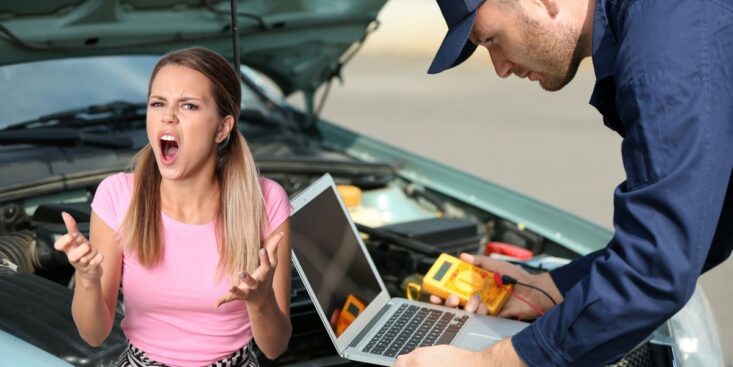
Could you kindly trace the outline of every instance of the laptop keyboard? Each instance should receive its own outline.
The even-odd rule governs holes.
[[[414,305],[402,304],[364,348],[364,352],[391,357],[395,357],[402,354],[406,354],[419,347],[450,343],[467,320],[468,315],[458,316],[451,312],[446,312]]]

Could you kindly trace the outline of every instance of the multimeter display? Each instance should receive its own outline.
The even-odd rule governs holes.
[[[473,295],[477,295],[486,306],[491,315],[497,315],[509,297],[512,285],[500,285],[495,282],[493,273],[447,254],[442,253],[423,279],[423,289],[442,298],[446,298],[450,295],[458,295],[461,305],[465,305]]]
[[[449,269],[451,267],[451,263],[446,261],[444,262],[443,262],[439,269],[436,273],[434,277],[435,280],[440,281]]]

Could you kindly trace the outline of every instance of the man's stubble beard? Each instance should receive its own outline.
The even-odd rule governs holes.
[[[570,25],[563,29],[560,34],[554,35],[535,20],[529,18],[526,13],[519,13],[518,19],[524,30],[524,37],[530,57],[534,57],[544,70],[537,70],[541,73],[540,86],[546,91],[558,91],[568,84],[575,76],[580,64],[584,57],[583,52],[587,45],[588,37],[582,35],[579,30]]]

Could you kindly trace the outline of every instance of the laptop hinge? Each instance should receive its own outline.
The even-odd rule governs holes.
[[[375,325],[389,309],[393,305],[388,301],[382,308],[362,330],[354,339],[349,346],[355,348],[363,338]]]

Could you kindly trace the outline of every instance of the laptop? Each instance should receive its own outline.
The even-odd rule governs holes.
[[[350,360],[385,366],[392,365],[396,357],[420,347],[441,344],[448,344],[471,350],[481,350],[503,338],[514,335],[529,324],[523,322],[495,317],[472,314],[458,309],[390,296],[345,206],[337,192],[334,181],[329,174],[325,174],[291,200],[293,211],[291,215],[291,240],[293,264],[303,281],[306,289],[339,355]],[[331,318],[345,305],[351,315],[356,315],[345,329],[332,326]]]

